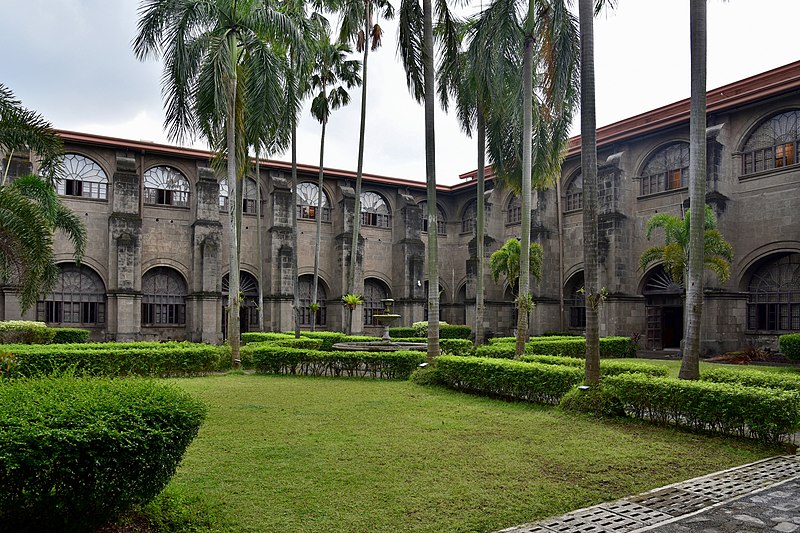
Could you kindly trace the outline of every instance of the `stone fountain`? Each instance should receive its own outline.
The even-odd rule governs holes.
[[[391,340],[389,330],[390,326],[402,316],[392,312],[393,299],[388,298],[381,301],[385,309],[382,314],[374,314],[373,316],[383,327],[383,335],[381,340],[365,342],[348,342],[336,343],[332,346],[335,350],[352,351],[389,351],[410,350],[427,351],[427,343],[423,342],[395,342]]]

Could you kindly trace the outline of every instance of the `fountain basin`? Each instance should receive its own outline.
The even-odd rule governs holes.
[[[383,351],[397,351],[406,350],[427,351],[427,343],[407,342],[397,342],[391,341],[378,340],[367,342],[348,342],[336,343],[332,346],[334,350],[345,351],[366,351],[370,352]]]

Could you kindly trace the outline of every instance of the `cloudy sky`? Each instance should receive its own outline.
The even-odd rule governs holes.
[[[135,32],[139,0],[4,0],[0,25],[0,82],[10,87],[26,106],[42,113],[57,128],[141,140],[169,143],[163,127],[163,111],[160,90],[161,63],[155,61],[137,62],[129,46]],[[688,0],[618,0],[618,10],[600,15],[595,24],[598,127],[689,96],[689,39]],[[709,32],[708,85],[709,89],[800,59],[795,27],[800,17],[800,2],[793,0],[709,1]],[[381,21],[386,31],[383,48],[370,56],[367,137],[364,168],[365,172],[424,181],[423,111],[408,94],[402,68],[396,53],[396,25],[389,21]],[[441,112],[436,115],[438,183],[457,183],[459,174],[475,169],[475,143],[461,133],[455,120]],[[351,105],[331,116],[326,143],[326,166],[355,170],[359,126],[360,90],[354,90]],[[319,126],[305,108],[299,134],[299,160],[305,163],[318,164]],[[194,146],[206,148],[200,141]]]

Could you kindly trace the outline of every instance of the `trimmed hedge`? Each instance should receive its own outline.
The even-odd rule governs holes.
[[[412,338],[417,336],[417,332],[416,328],[410,327],[390,327],[389,330],[390,336],[392,339],[399,338]]]
[[[632,416],[661,423],[669,423],[697,430],[711,431],[751,437],[767,442],[775,443],[792,434],[800,428],[800,393],[795,391],[783,391],[743,386],[735,384],[647,377],[641,374],[624,374],[603,379],[603,387],[621,401],[626,413]]]
[[[469,339],[472,333],[471,327],[464,325],[454,325],[450,324],[444,325],[443,323],[440,327],[439,335],[440,339]]]
[[[0,344],[47,344],[52,342],[55,332],[53,328],[48,328],[45,323],[41,322],[27,321],[17,320],[19,321],[10,321],[0,322]]]
[[[635,361],[610,361],[600,360],[600,371],[603,376],[619,375],[625,373],[638,373],[654,377],[667,377],[668,372],[666,367],[658,366]],[[545,364],[569,366],[583,369],[585,365],[585,359],[559,356],[535,355],[523,355],[520,360],[527,362],[533,362]]]
[[[0,385],[0,522],[8,531],[90,531],[132,506],[150,501],[165,487],[174,473],[186,449],[196,435],[205,414],[205,407],[182,391],[150,381],[138,380],[85,380],[63,377],[38,380],[18,380]]]
[[[243,348],[242,352],[247,351],[252,358],[256,370],[262,373],[340,376],[356,376],[389,379],[407,379],[410,375],[426,358],[424,352],[414,351],[380,352],[368,352],[344,351],[328,352],[316,350],[288,348],[265,344],[258,344]]]
[[[515,359],[516,355],[515,344],[511,343],[496,343],[487,345],[480,346],[475,349],[475,355],[481,357]]]
[[[449,387],[467,392],[496,396],[549,404],[557,404],[561,397],[583,381],[583,373],[579,368],[478,357],[441,356],[436,360],[437,380]]]
[[[49,329],[56,331],[52,340],[52,344],[88,343],[90,331],[89,330],[77,328],[61,327],[54,327]]]
[[[268,342],[295,338],[293,333],[263,332],[246,332],[241,334],[241,344],[245,345],[249,343],[262,342]]]
[[[780,351],[788,358],[795,361],[800,360],[800,334],[787,334],[779,336],[779,343]]]
[[[172,376],[204,374],[218,369],[224,350],[217,346],[205,344],[182,342],[156,343],[136,342],[138,343],[98,343],[51,345],[16,345],[4,347],[5,351],[13,353],[15,357],[14,367],[9,374],[13,376],[33,377],[69,371],[79,376],[121,376],[134,375],[157,376]]]
[[[488,339],[488,344],[491,345],[511,343],[515,343],[516,342],[516,338],[512,336],[508,337],[497,337]]]
[[[275,346],[305,349],[320,350],[323,345],[323,339],[315,339],[302,337],[298,339],[295,338],[278,340],[270,342],[269,344]]]
[[[536,337],[526,343],[525,354],[532,354],[549,355],[584,358],[585,353],[585,339],[581,337],[550,337],[546,338]],[[605,337],[600,339],[600,357],[618,358],[633,357],[636,351],[635,343],[628,337]]]
[[[721,383],[725,383],[736,384],[744,386],[759,387],[782,390],[795,391],[800,391],[800,377],[796,374],[789,374],[769,373],[756,370],[730,370],[729,369],[718,369],[704,370],[701,375],[700,380]]]

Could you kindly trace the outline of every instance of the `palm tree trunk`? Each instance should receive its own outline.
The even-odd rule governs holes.
[[[598,282],[597,259],[598,232],[597,221],[597,173],[595,89],[593,39],[593,12],[594,6],[592,0],[580,0],[579,6],[581,53],[581,169],[583,180],[583,202],[584,294],[586,301],[586,350],[585,385],[598,385],[600,380],[599,355],[599,323],[598,314],[601,298]]]
[[[484,200],[485,190],[485,120],[483,106],[479,105],[477,113],[477,207],[477,217],[476,252],[477,256],[476,289],[475,347],[483,345],[484,319],[485,310],[484,293],[485,245],[485,204]]]
[[[322,208],[324,173],[324,150],[327,119],[323,119],[320,146],[319,172],[318,181],[318,198],[317,207],[315,215],[316,221],[316,233],[314,263],[312,294],[311,331],[315,331],[316,321],[316,311],[312,310],[316,308],[319,273],[319,269],[321,242],[321,228]],[[325,97],[325,90],[323,87],[323,94]]]
[[[256,189],[257,199],[256,207],[257,225],[258,268],[258,309],[259,331],[264,331],[264,273],[263,260],[264,256],[263,249],[261,192],[260,167],[260,163],[258,150],[256,150],[255,158],[256,170],[256,179],[257,185]]]
[[[229,283],[228,338],[231,349],[232,364],[235,369],[240,368],[240,276],[238,230],[236,200],[239,196],[237,192],[238,186],[237,177],[235,115],[236,85],[235,72],[234,67],[234,77],[229,83],[229,101],[226,119],[227,139],[227,176],[230,198],[233,198],[234,207],[229,205],[230,260]]]
[[[523,61],[523,122],[522,143],[523,157],[521,173],[521,201],[522,205],[521,220],[521,240],[518,303],[518,317],[516,347],[515,353],[518,357],[523,354],[528,335],[528,300],[530,293],[530,250],[531,238],[530,234],[531,216],[532,145],[533,53],[534,37],[533,32],[534,0],[529,0],[527,28],[524,40]]]
[[[565,304],[564,287],[565,283],[564,276],[564,253],[562,208],[561,187],[560,175],[556,182],[556,198],[557,220],[558,250],[559,248],[559,307],[560,311],[559,318],[559,329],[565,332]]]
[[[298,233],[297,210],[297,191],[298,185],[297,162],[297,129],[296,124],[293,124],[291,133],[292,195],[292,274],[293,300],[293,314],[295,334],[295,338],[300,338],[300,314],[298,272]]]
[[[704,217],[706,185],[706,68],[706,0],[690,0],[691,69],[690,149],[690,217],[689,256],[685,308],[686,321],[684,351],[679,377],[683,379],[699,379],[700,338],[701,334],[703,298],[704,236]]]
[[[361,199],[360,199],[362,184],[366,115],[367,89],[367,73],[370,27],[370,0],[364,0],[364,47],[362,63],[362,91],[360,124],[359,143],[357,163],[353,221],[347,287],[347,293],[355,294],[355,285],[361,218],[360,214],[361,208]],[[350,321],[352,334],[352,319]]]
[[[436,193],[434,101],[435,95],[434,81],[432,4],[432,0],[423,0],[423,14],[424,22],[422,51],[424,70],[424,84],[425,148],[426,170],[428,217],[428,252],[427,256],[429,288],[428,299],[428,345],[427,358],[429,363],[433,363],[434,359],[440,355],[439,334],[439,285],[437,211]]]

